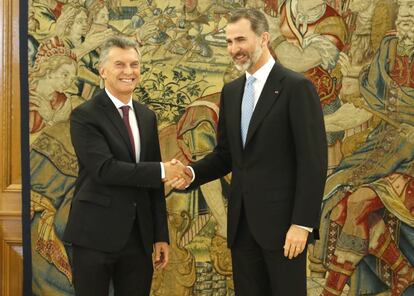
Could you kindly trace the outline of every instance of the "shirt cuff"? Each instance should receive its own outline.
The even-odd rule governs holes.
[[[161,178],[162,180],[165,179],[165,170],[164,165],[161,161],[160,163],[161,169]]]
[[[195,174],[194,170],[191,166],[187,166],[187,169],[188,167],[191,171],[192,172],[192,176],[191,183],[193,182],[195,178]]]
[[[313,232],[313,228],[303,226],[295,224],[292,224],[298,227],[306,230],[311,233]]]

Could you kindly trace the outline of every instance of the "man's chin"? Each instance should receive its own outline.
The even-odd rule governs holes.
[[[246,72],[249,68],[251,64],[250,62],[247,62],[243,64],[236,64],[235,62],[235,66],[238,71],[242,72]]]
[[[124,96],[128,96],[132,95],[136,87],[132,88],[133,87],[125,87],[121,89],[118,89],[118,93]]]

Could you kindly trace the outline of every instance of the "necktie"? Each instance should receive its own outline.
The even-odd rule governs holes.
[[[241,131],[243,146],[244,147],[246,140],[248,130],[250,121],[254,110],[254,89],[253,84],[256,79],[254,76],[251,76],[247,79],[245,89],[242,100],[241,113]]]
[[[123,116],[123,121],[127,129],[130,141],[132,148],[133,154],[135,160],[136,155],[135,148],[135,144],[133,135],[131,127],[129,121],[129,112],[130,106],[126,105],[119,108],[122,110]]]

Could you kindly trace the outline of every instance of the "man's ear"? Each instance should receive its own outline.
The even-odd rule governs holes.
[[[99,69],[99,73],[102,79],[105,80],[106,78],[106,72],[104,67],[100,67]]]
[[[262,47],[267,47],[269,43],[269,38],[270,36],[268,32],[264,32],[264,34],[263,32],[261,37],[262,45],[261,43]]]

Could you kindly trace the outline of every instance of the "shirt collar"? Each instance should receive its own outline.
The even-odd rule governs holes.
[[[253,74],[253,75],[256,79],[257,80],[262,81],[266,81],[269,75],[269,74],[275,63],[275,59],[274,61],[273,57],[270,57],[266,63]],[[248,79],[252,75],[246,71],[246,79]]]
[[[128,103],[126,104],[121,101],[109,92],[109,90],[105,88],[105,91],[117,109],[119,109],[123,106],[127,105],[132,109],[130,110],[134,110],[132,102],[132,96]]]

